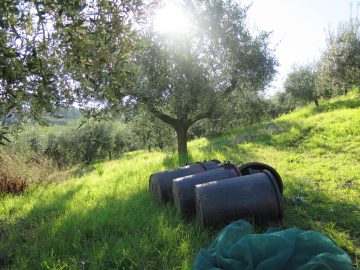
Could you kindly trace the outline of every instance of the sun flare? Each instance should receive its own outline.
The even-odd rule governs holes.
[[[189,20],[184,13],[181,8],[173,5],[168,5],[157,11],[155,15],[154,22],[154,28],[156,32],[163,33],[185,33],[189,31],[190,25]]]

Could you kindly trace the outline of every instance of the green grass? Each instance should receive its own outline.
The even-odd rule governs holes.
[[[95,164],[92,171],[85,175],[62,183],[36,187],[20,196],[3,196],[0,202],[0,268],[9,269],[191,269],[192,262],[199,249],[210,244],[218,231],[202,230],[195,220],[183,221],[172,206],[156,203],[148,194],[148,178],[151,173],[178,166],[176,157],[157,152],[139,151],[127,154],[119,160]],[[339,246],[347,251],[352,258],[355,266],[360,265],[360,101],[356,96],[336,98],[318,108],[310,106],[288,115],[284,115],[274,121],[235,130],[213,140],[199,139],[189,143],[192,160],[214,159],[229,160],[237,164],[253,161],[268,163],[276,168],[282,177],[285,187],[284,195],[285,227],[296,226],[300,228],[317,230],[331,236]]]

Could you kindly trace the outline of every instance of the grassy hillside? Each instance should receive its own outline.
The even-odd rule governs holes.
[[[148,190],[148,178],[151,173],[178,166],[175,157],[156,152],[134,152],[126,155],[120,160],[95,164],[93,171],[84,176],[61,183],[35,188],[20,196],[6,196],[0,200],[0,268],[9,269],[190,269],[196,252],[210,243],[217,232],[201,229],[195,221],[183,221],[171,205],[163,205],[151,199]],[[301,228],[318,230],[331,236],[339,246],[347,250],[353,259],[355,265],[359,266],[360,251],[360,101],[357,97],[337,98],[317,108],[308,107],[270,122],[240,129],[213,140],[201,139],[190,142],[190,150],[193,160],[213,159],[228,160],[238,164],[253,161],[268,163],[278,170],[284,181],[285,227],[297,226]]]

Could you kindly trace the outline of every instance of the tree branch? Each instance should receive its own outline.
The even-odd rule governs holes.
[[[173,128],[178,122],[178,120],[163,113],[152,107],[150,107],[150,112],[156,116],[158,118],[164,122],[172,126]]]
[[[224,92],[224,96],[226,96],[230,94],[235,88],[237,84],[237,80],[234,78],[232,78],[230,82],[231,83],[230,86],[227,87]]]
[[[196,117],[190,120],[189,121],[189,126],[190,126],[198,121],[203,119],[208,118],[210,117],[213,111],[214,110],[210,109],[209,110],[203,113],[198,114]]]

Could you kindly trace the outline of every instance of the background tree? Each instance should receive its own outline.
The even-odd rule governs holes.
[[[26,117],[42,121],[45,112],[53,115],[59,107],[67,107],[76,101],[85,107],[89,106],[89,101],[99,100],[103,102],[104,92],[109,87],[116,97],[124,92],[124,79],[127,73],[127,65],[135,48],[136,38],[132,26],[135,21],[139,21],[142,13],[142,2],[138,0],[123,1],[119,0],[112,1],[108,0],[49,0],[45,1],[31,0],[5,0],[0,2],[0,142],[4,143],[4,126],[11,115],[15,115],[17,123]]]
[[[64,7],[61,11],[56,27],[59,31],[60,46],[64,54],[64,68],[75,87],[75,92],[79,102],[82,107],[89,107],[90,103],[95,103],[95,107],[99,107],[100,102],[103,109],[117,109],[121,103],[122,98],[126,96],[128,90],[132,85],[132,80],[131,76],[134,72],[132,63],[134,58],[134,52],[138,49],[139,44],[135,30],[133,25],[141,21],[143,11],[142,2],[138,0],[123,1],[121,0],[102,0],[100,1],[90,1],[85,5],[76,6],[80,11],[74,12],[74,8]]]
[[[309,66],[298,66],[293,68],[293,71],[289,73],[284,83],[285,92],[289,93],[296,99],[306,101],[313,101],[317,107],[319,106],[318,99],[318,95],[316,92],[315,84],[316,74],[314,70]]]
[[[99,100],[103,96],[104,88],[111,87],[112,91],[121,92],[127,64],[135,47],[135,35],[132,26],[134,22],[139,20],[142,6],[139,0],[121,1],[102,0],[98,1],[92,0],[50,0],[46,1],[30,0],[5,0],[0,2],[0,119],[15,111],[18,116],[26,116],[37,119],[41,118],[43,112],[53,113],[56,108],[68,105],[76,101],[80,104],[89,104],[87,97],[96,96]]]
[[[284,91],[282,92],[278,92],[272,97],[268,100],[268,104],[267,108],[269,116],[273,119],[283,114],[289,113],[297,108],[302,106],[304,105],[302,100],[294,99],[294,97],[289,93]]]
[[[135,116],[129,124],[129,129],[131,129],[132,137],[134,145],[138,148],[150,150],[154,148],[160,149],[161,151],[168,150],[175,150],[174,143],[176,140],[174,132],[172,128],[168,125],[167,125],[159,119],[154,117],[151,113],[143,109],[137,111]]]
[[[224,108],[232,98],[232,94],[240,97],[246,92],[256,93],[262,90],[272,78],[275,72],[274,67],[276,63],[274,56],[268,46],[268,33],[261,33],[257,36],[252,36],[246,26],[246,16],[247,8],[243,8],[236,1],[225,1],[216,0],[207,2],[193,1],[184,1],[179,5],[186,13],[192,23],[192,32],[185,36],[167,35],[155,32],[152,28],[146,34],[147,45],[137,59],[141,65],[141,70],[138,82],[138,86],[131,95],[137,102],[145,104],[153,115],[172,127],[177,135],[179,157],[187,157],[187,142],[189,128],[199,120],[211,117]]]
[[[348,90],[353,87],[360,86],[360,22],[358,17],[351,18],[348,22],[339,25],[337,31],[329,33],[327,48],[324,52],[318,65],[317,90],[325,97],[330,97],[339,94],[346,94]]]
[[[208,119],[204,119],[193,125],[190,130],[190,138],[206,136],[207,137],[215,137],[230,129],[235,129],[243,126],[261,122],[263,120],[269,118],[268,112],[269,100],[266,100],[261,94],[257,94],[250,91],[242,93],[241,95],[232,94],[223,101],[227,103],[217,105],[222,109],[217,111]]]
[[[250,91],[248,91],[239,96],[233,95],[230,99],[226,101],[229,105],[224,108],[228,109],[226,111],[227,118],[226,122],[229,123],[229,128],[235,128],[241,126],[247,125],[251,125],[263,121],[267,116],[267,112],[268,102],[261,93],[254,93]]]
[[[61,59],[57,46],[57,42],[52,38],[53,31],[50,26],[54,24],[55,18],[48,12],[44,2],[36,1],[10,1],[6,0],[0,2],[0,117],[3,117],[10,113],[15,111],[20,116],[26,115],[36,119],[39,118],[42,112],[52,112],[54,107],[63,105],[66,103],[71,103],[73,99],[71,92],[71,88],[66,85],[67,80],[64,77],[58,60]]]

